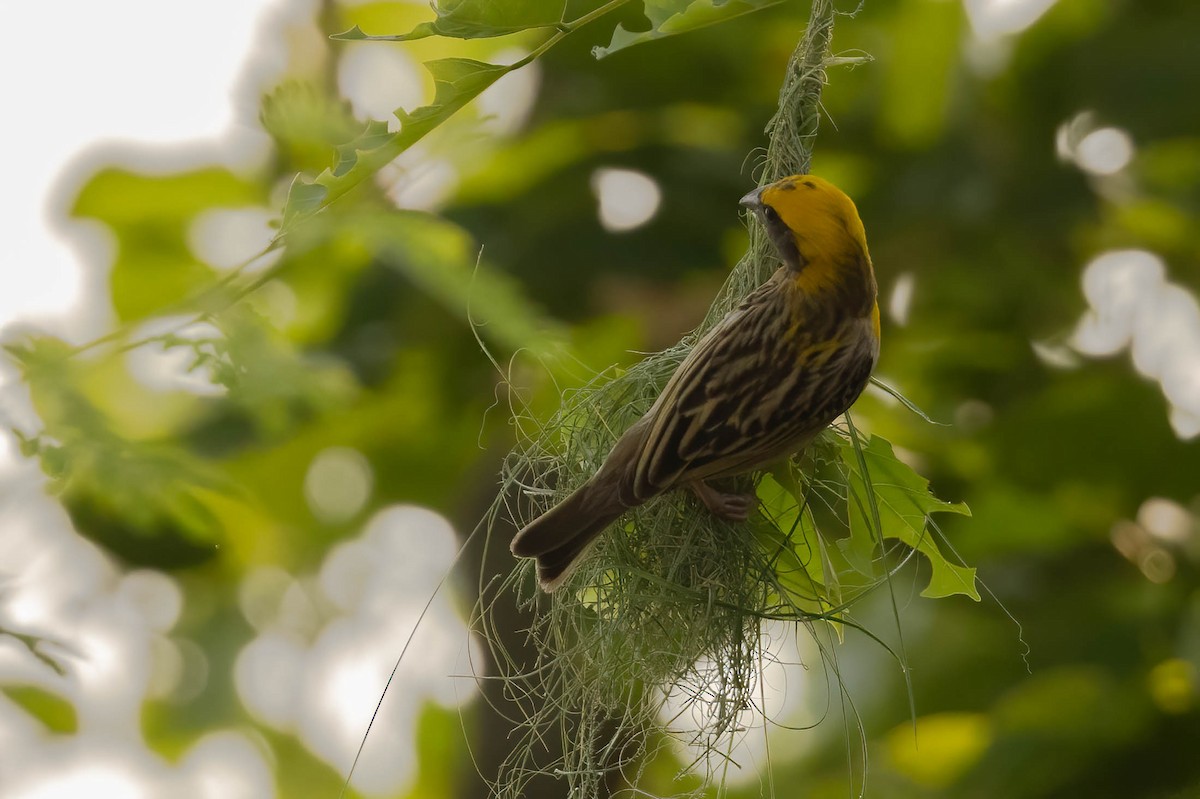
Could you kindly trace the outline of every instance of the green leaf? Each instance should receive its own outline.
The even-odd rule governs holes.
[[[64,368],[65,363],[75,351],[68,343],[56,337],[43,334],[28,334],[14,341],[7,342],[0,346],[19,368],[28,375],[44,370],[55,370]]]
[[[418,138],[446,119],[508,72],[519,68],[527,63],[526,59],[507,65],[496,65],[465,58],[445,58],[426,62],[425,66],[434,79],[435,93],[433,102],[410,113],[401,110],[396,113],[403,126],[401,135],[414,135]],[[418,129],[413,131],[415,125]]]
[[[645,0],[644,9],[652,27],[646,31],[629,31],[622,25],[617,26],[607,47],[593,47],[593,55],[599,59],[634,45],[698,29],[781,3],[784,0]]]
[[[447,58],[427,62],[425,66],[434,78],[435,94],[433,102],[411,112],[396,110],[396,117],[401,121],[401,129],[395,133],[388,132],[385,123],[373,121],[352,141],[338,148],[335,165],[321,173],[314,181],[294,180],[284,208],[281,234],[288,234],[302,221],[334,202],[389,163],[485,90],[503,75],[524,65],[527,59],[509,65],[496,65],[464,58]]]
[[[896,457],[890,443],[878,436],[872,436],[864,445],[848,439],[841,444],[841,456],[848,470],[850,492],[849,511],[850,537],[841,542],[843,554],[857,570],[870,574],[881,543],[880,538],[898,540],[926,556],[933,571],[929,583],[921,595],[933,598],[962,594],[979,601],[980,597],[975,584],[975,569],[953,563],[946,558],[927,528],[928,517],[934,513],[952,513],[970,516],[966,504],[941,501],[930,493],[928,481]],[[870,486],[864,479],[864,467]]]
[[[363,124],[353,116],[351,104],[347,101],[329,94],[324,88],[311,81],[288,80],[261,98],[260,121],[279,149],[280,158],[294,167],[314,173],[321,171],[327,165],[330,150],[358,135]]]
[[[161,175],[144,173],[117,167],[108,167],[96,172],[81,189],[71,209],[72,216],[95,219],[119,231],[129,227],[190,221],[196,214],[215,206],[242,206],[260,203],[266,194],[264,188],[252,180],[244,178],[225,168],[207,167],[185,172]]]
[[[292,227],[297,219],[316,213],[323,205],[328,194],[328,187],[305,180],[299,173],[291,183],[283,211],[282,228],[286,230]]]
[[[407,795],[411,799],[426,797],[450,797],[465,794],[463,785],[466,781],[465,775],[470,773],[470,765],[466,758],[461,731],[462,722],[460,713],[455,709],[441,707],[433,702],[425,702],[417,717],[416,732],[418,773],[416,783]]]
[[[9,685],[0,689],[5,696],[43,724],[51,732],[65,734],[75,733],[78,728],[78,720],[74,706],[67,700],[60,696],[35,686],[27,685]]]
[[[380,35],[367,34],[357,25],[330,38],[345,41],[410,41],[436,35],[450,38],[469,39],[496,37],[533,29],[548,28],[564,29],[566,24],[599,8],[604,2],[596,0],[569,4],[560,0],[443,0],[433,7],[437,15],[434,20],[417,25],[407,33]]]
[[[358,152],[372,150],[387,144],[394,134],[389,130],[386,122],[369,120],[363,132],[351,142],[339,145],[336,149],[336,161],[331,171],[334,176],[339,176],[352,169],[358,158]]]
[[[511,352],[524,349],[542,355],[552,355],[565,339],[565,330],[527,299],[520,283],[506,274],[479,264],[480,254],[469,234],[458,226],[427,214],[412,212],[358,213],[350,226],[364,246],[452,311],[475,326],[483,339],[500,345]]]
[[[212,286],[215,276],[213,268],[197,259],[189,243],[189,230],[199,214],[212,208],[260,205],[266,197],[265,188],[224,168],[206,168],[168,175],[142,174],[116,167],[100,170],[87,181],[74,202],[72,216],[98,220],[111,230],[117,242],[116,256],[109,275],[114,309],[120,322],[144,319],[190,298]]]
[[[112,360],[67,358],[62,341],[51,337],[31,336],[7,348],[29,388],[30,398],[43,426],[37,434],[21,436],[21,449],[39,457],[44,472],[52,479],[49,489],[60,496],[77,531],[133,564],[192,565],[214,554],[212,544],[221,540],[226,533],[208,508],[208,498],[216,494],[235,496],[238,489],[209,464],[159,439],[132,438],[114,423],[112,412],[101,406]],[[137,404],[136,393],[127,387],[123,400]]]
[[[258,313],[244,303],[209,318],[223,336],[203,341],[180,340],[170,345],[193,350],[193,367],[209,366],[215,381],[228,389],[227,400],[250,420],[264,438],[282,436],[311,416],[345,404],[356,392],[353,378],[340,360],[314,358],[300,350]]]
[[[781,587],[787,591],[790,599],[816,610],[828,610],[828,604],[836,605],[842,602],[842,592],[837,570],[831,562],[823,540],[814,525],[811,514],[803,510],[803,488],[785,469],[775,473],[764,474],[758,484],[756,491],[763,512],[772,523],[756,528],[756,535],[764,551],[773,561],[773,569]],[[824,607],[819,607],[821,598],[828,601]]]
[[[329,39],[341,41],[400,41],[405,39],[406,34],[374,35],[365,33],[357,23],[351,29],[330,35]]]

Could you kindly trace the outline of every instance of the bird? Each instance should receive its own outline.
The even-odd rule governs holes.
[[[762,223],[781,264],[774,273],[704,335],[681,362],[650,409],[621,435],[595,474],[560,502],[520,529],[511,542],[511,553],[520,558],[535,558],[538,583],[548,593],[558,590],[599,535],[626,511],[677,487],[691,490],[712,514],[731,522],[745,521],[758,505],[755,494],[723,493],[708,482],[762,469],[797,453],[853,404],[867,384],[880,353],[880,322],[876,281],[862,221],[853,200],[831,182],[809,173],[786,177],[747,193],[740,201]]]

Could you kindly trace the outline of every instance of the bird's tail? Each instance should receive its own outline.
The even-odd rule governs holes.
[[[511,542],[511,550],[517,557],[536,557],[539,584],[546,592],[552,592],[558,588],[577,564],[578,559],[599,534],[626,509],[612,486],[600,483],[593,478],[583,485],[561,502],[520,530]]]

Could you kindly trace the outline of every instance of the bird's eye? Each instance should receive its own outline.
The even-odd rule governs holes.
[[[764,207],[764,218],[770,223],[777,223],[781,221],[779,215],[775,209],[769,205]]]

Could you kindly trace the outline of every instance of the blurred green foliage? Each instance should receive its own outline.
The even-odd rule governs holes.
[[[152,744],[168,752],[210,726],[249,723],[228,678],[234,656],[251,634],[233,599],[239,578],[263,563],[308,573],[374,510],[397,501],[430,505],[470,531],[490,500],[501,455],[512,443],[502,377],[511,379],[535,414],[552,410],[561,390],[672,341],[695,325],[745,242],[736,211],[775,102],[781,71],[807,17],[805,4],[698,3],[625,6],[542,55],[536,106],[517,134],[492,135],[470,101],[511,69],[485,60],[514,42],[529,52],[555,34],[532,30],[494,41],[381,43],[434,61],[425,109],[411,109],[401,133],[353,115],[335,87],[340,41],[288,53],[296,75],[265,95],[261,122],[275,145],[270,160],[247,173],[213,167],[162,174],[117,164],[88,177],[72,213],[104,224],[116,242],[108,295],[120,324],[182,315],[167,332],[137,330],[82,353],[47,338],[10,344],[46,430],[23,443],[56,480],[78,530],[126,562],[169,570],[184,582],[189,609],[178,632],[204,644],[213,676],[199,696],[148,710]],[[945,426],[931,425],[876,394],[859,402],[855,421],[892,442],[942,496],[971,504],[972,520],[945,516],[944,533],[985,585],[985,603],[901,599],[903,637],[916,715],[916,750],[906,684],[885,651],[850,632],[840,658],[847,694],[857,698],[866,767],[836,712],[814,731],[788,731],[811,745],[797,758],[775,745],[775,793],[819,798],[858,795],[890,797],[1168,797],[1200,795],[1200,588],[1197,522],[1200,449],[1173,434],[1159,387],[1139,377],[1124,355],[1062,368],[1039,358],[1033,342],[1063,341],[1086,306],[1078,282],[1083,264],[1108,247],[1148,247],[1165,258],[1173,280],[1200,291],[1200,107],[1193,95],[1200,82],[1200,6],[1190,0],[1061,0],[1024,32],[980,43],[957,1],[868,0],[858,15],[838,20],[834,51],[871,53],[873,65],[832,71],[813,167],[855,196],[868,229],[885,306],[901,273],[915,286],[904,324],[885,313],[882,374]],[[460,735],[465,728],[484,774],[505,738],[478,704],[458,720],[433,709],[422,718],[420,797],[484,795]],[[264,271],[222,272],[194,253],[188,231],[206,210],[283,207],[284,244]],[[351,519],[321,520],[306,506],[302,484],[313,456],[332,445],[358,449],[376,476],[371,500]],[[438,214],[394,208],[379,169],[436,127],[456,177]],[[1138,153],[1119,177],[1093,178],[1055,156],[1056,131],[1084,110],[1131,133]],[[659,184],[663,205],[648,225],[617,234],[601,226],[589,181],[596,168],[639,169]],[[1166,573],[1113,546],[1113,531],[1152,497],[1168,497],[1193,513],[1187,539],[1146,543],[1172,564]],[[335,796],[342,778],[287,736],[270,732],[280,796]],[[134,379],[125,347],[135,343],[180,354],[219,391],[153,390]],[[407,2],[323,6],[323,29],[398,33],[424,24],[429,13]],[[57,731],[72,724],[53,699],[28,693],[21,700]],[[887,631],[890,605],[882,595],[858,612],[864,624]],[[930,594],[949,590],[918,558],[909,567]],[[670,793],[674,769],[649,769],[647,790]],[[696,23],[753,5],[765,10],[700,29]],[[465,1],[437,21],[433,33],[477,7]],[[516,27],[547,24],[540,3]],[[615,53],[676,28],[689,32]],[[757,780],[730,796],[759,796]],[[197,339],[189,322],[212,328]]]

